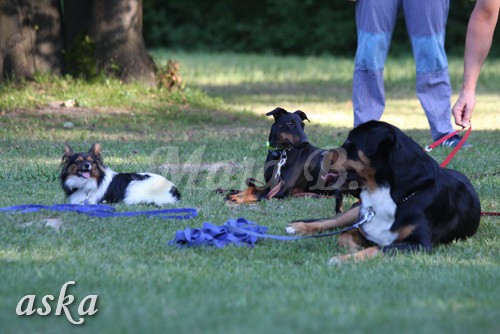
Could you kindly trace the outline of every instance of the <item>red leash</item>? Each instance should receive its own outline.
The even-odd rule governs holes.
[[[483,212],[482,210],[481,215],[482,216],[500,216],[500,212]]]
[[[446,167],[456,154],[463,145],[469,136],[472,130],[471,125],[469,127],[464,135],[457,145],[453,150],[440,165],[442,168]],[[437,141],[425,147],[424,151],[429,152],[436,147],[440,145],[445,141],[455,135],[465,130],[463,128],[462,130],[458,130],[445,136],[441,138]],[[500,216],[500,212],[481,212],[481,216]]]
[[[462,138],[453,150],[440,165],[442,167],[446,167],[456,154],[458,151],[463,145],[468,138],[472,130],[473,129],[470,125],[466,132]],[[425,147],[425,152],[429,152],[436,147],[442,144],[443,142],[457,134],[465,130],[463,128],[462,130],[458,130],[445,136],[441,138],[435,142]]]

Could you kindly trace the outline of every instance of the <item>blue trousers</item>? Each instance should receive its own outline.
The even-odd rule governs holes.
[[[356,126],[370,120],[379,120],[384,110],[385,104],[385,97],[383,71],[399,9],[403,10],[408,34],[410,39],[416,66],[416,93],[428,119],[432,135],[435,140],[453,131],[451,123],[451,107],[450,103],[451,93],[447,59],[444,47],[445,29],[449,7],[449,0],[356,0],[356,20],[358,39],[358,45],[355,60],[355,67],[353,79],[353,91],[354,125]]]

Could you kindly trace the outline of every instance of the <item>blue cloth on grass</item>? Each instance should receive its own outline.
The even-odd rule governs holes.
[[[229,244],[233,244],[238,246],[242,246],[246,245],[250,247],[254,246],[258,239],[258,237],[242,232],[235,233],[228,230],[228,227],[236,227],[245,229],[255,233],[264,234],[268,231],[268,227],[259,225],[243,218],[229,220],[221,226],[217,226],[208,222],[204,222],[202,228],[185,228],[187,229],[177,231],[174,238],[168,242],[169,245],[173,245],[181,247],[187,247],[205,245],[214,246],[218,248],[222,248]]]

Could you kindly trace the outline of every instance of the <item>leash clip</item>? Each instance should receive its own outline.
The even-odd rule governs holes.
[[[424,148],[425,152],[430,152],[434,149],[431,147],[430,146],[430,145],[428,145]]]
[[[363,224],[370,222],[375,215],[375,213],[373,210],[373,206],[372,208],[371,206],[367,208],[367,211],[362,219],[353,225],[352,228],[356,228],[362,225]]]
[[[91,195],[91,190],[89,190],[86,192],[86,196],[84,200],[83,205],[90,205],[90,203],[89,199]]]
[[[274,178],[279,179],[281,175],[281,171],[282,167],[286,164],[287,158],[286,150],[284,150],[281,155],[280,158],[280,159],[277,165],[277,171]]]

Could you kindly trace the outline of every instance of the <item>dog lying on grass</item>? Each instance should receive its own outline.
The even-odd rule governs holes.
[[[282,198],[304,193],[320,195],[335,196],[336,200],[335,212],[340,213],[342,206],[343,190],[331,185],[338,181],[338,173],[330,168],[335,165],[338,155],[335,150],[324,150],[310,144],[304,130],[304,121],[309,119],[303,111],[298,110],[292,113],[282,108],[276,108],[265,116],[274,116],[274,122],[269,135],[268,150],[264,170],[265,185],[261,187],[256,186],[253,182],[249,182],[246,191],[235,191],[227,196],[226,200],[235,203],[252,203],[271,198]]]
[[[159,206],[176,202],[182,197],[172,182],[159,175],[150,173],[118,173],[103,165],[101,145],[97,143],[92,146],[88,152],[74,153],[70,146],[65,145],[62,158],[60,179],[62,187],[69,203],[74,204],[116,203],[122,201],[127,204],[153,204]]]
[[[333,228],[354,223],[359,217],[363,217],[368,210],[373,210],[375,216],[357,229],[340,234],[338,241],[341,246],[345,246],[353,254],[333,257],[329,263],[337,263],[353,259],[361,260],[396,251],[425,251],[430,252],[435,244],[448,243],[454,240],[467,238],[475,234],[480,222],[480,203],[477,193],[468,178],[458,171],[440,167],[436,161],[426,154],[419,145],[399,129],[385,122],[371,121],[352,129],[342,147],[348,155],[343,167],[356,173],[361,189],[361,204],[353,208],[338,218],[310,223],[298,222],[290,224],[287,228],[288,233],[314,233]]]

